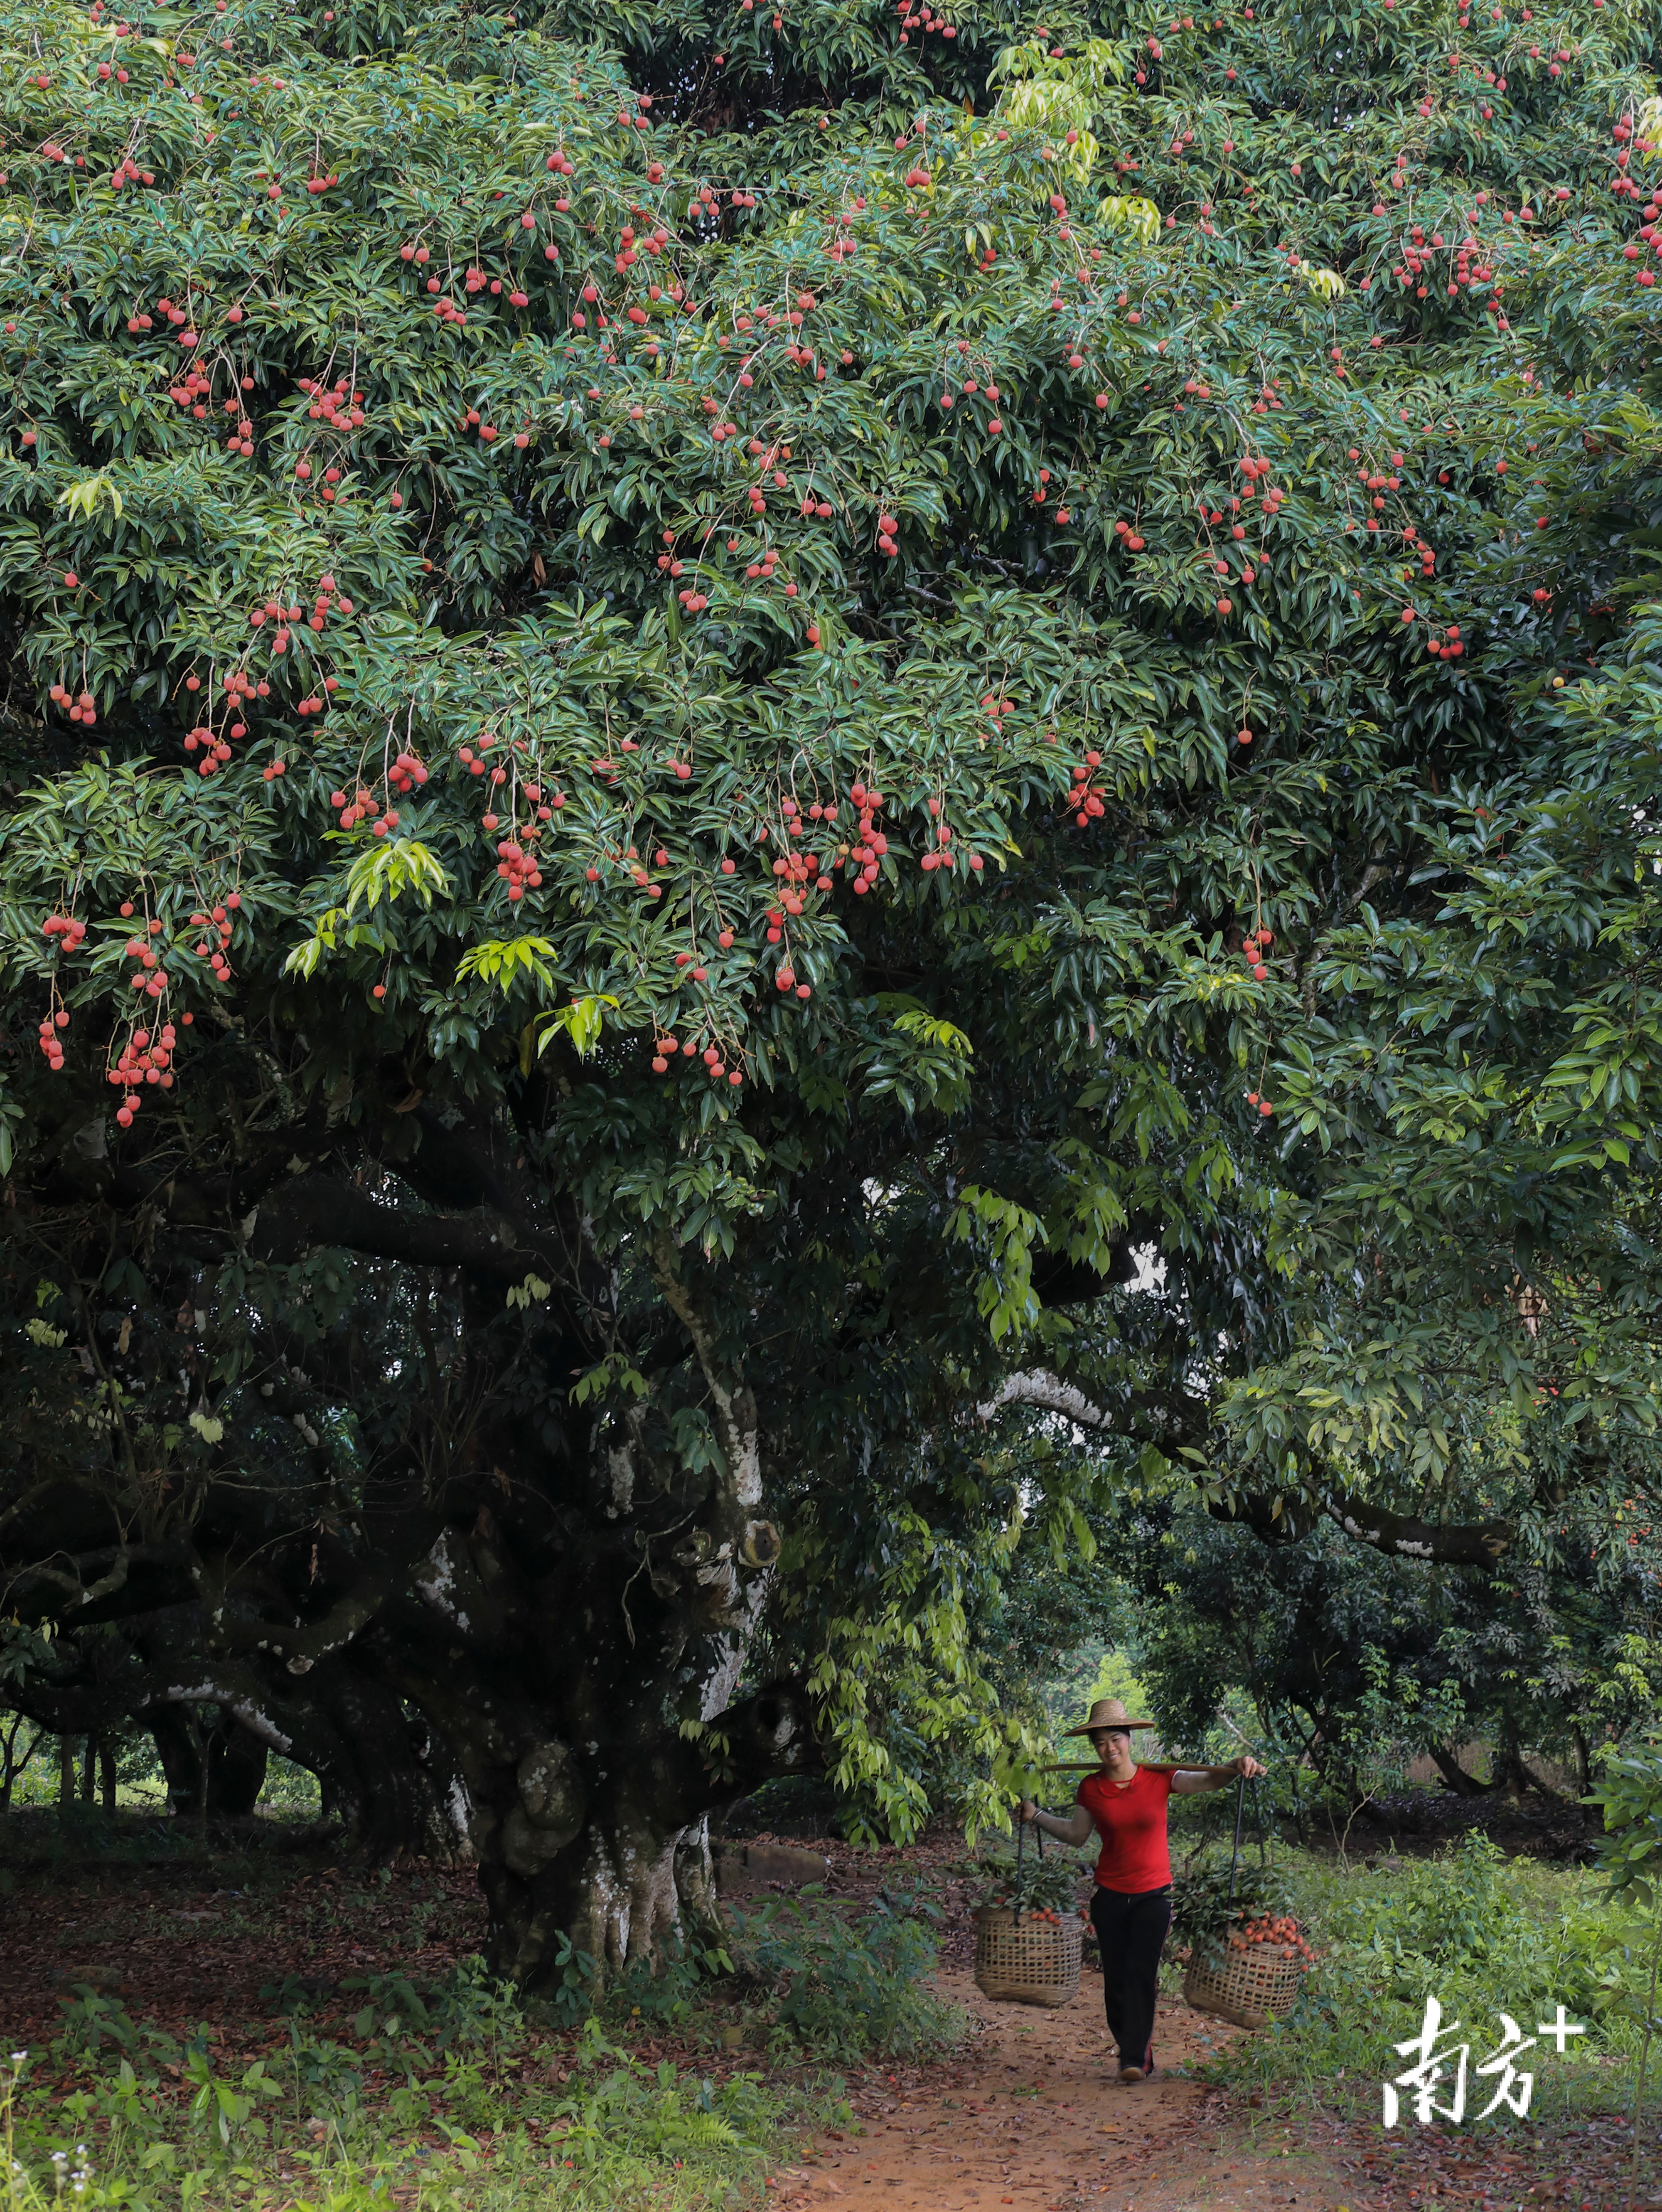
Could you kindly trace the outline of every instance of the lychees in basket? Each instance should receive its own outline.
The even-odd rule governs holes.
[[[1090,1859],[1067,1849],[1053,1847],[1042,1856],[1030,1847],[1023,1855],[995,1846],[955,1865],[951,1871],[973,1877],[979,1908],[1004,1909],[1022,1918],[1055,1924],[1077,1912],[1090,1879]]]
[[[1275,1954],[1301,1961],[1307,1969],[1315,1964],[1315,1954],[1296,1919],[1289,1915],[1246,1919],[1228,1927],[1224,1939],[1231,1948],[1244,1949],[1262,1946],[1270,1947]]]
[[[1278,1870],[1269,1865],[1252,1868],[1203,1863],[1186,1870],[1174,1887],[1174,1927],[1180,1942],[1188,1946],[1184,1994],[1190,2006],[1252,2028],[1265,2026],[1290,2011],[1316,1956],[1290,1905],[1290,1899]]]

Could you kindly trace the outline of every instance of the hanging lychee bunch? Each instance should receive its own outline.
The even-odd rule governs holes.
[[[862,896],[878,880],[880,859],[887,853],[887,840],[876,830],[876,818],[884,802],[883,793],[857,779],[851,787],[850,797],[858,811],[858,838],[846,856],[855,872],[852,888]]]
[[[190,926],[204,933],[193,949],[198,957],[207,959],[216,980],[223,983],[230,981],[231,971],[227,954],[234,931],[230,912],[240,905],[240,895],[232,892],[224,903],[215,903],[209,909],[195,911],[190,917]]]
[[[39,1048],[52,1071],[61,1071],[64,1062],[61,1032],[69,1026],[70,1014],[61,1003],[54,982],[49,1010],[39,1024],[38,1036]],[[87,924],[74,915],[50,914],[42,923],[42,933],[50,942],[54,940],[60,953],[71,953],[78,949],[87,933]]]
[[[66,708],[70,723],[90,726],[96,720],[95,699],[92,692],[85,688],[76,694],[60,682],[50,686],[48,696],[53,704]]]
[[[498,858],[496,875],[507,884],[507,897],[512,902],[519,902],[527,888],[534,890],[541,887],[543,879],[535,854],[527,854],[520,844],[511,838],[498,842],[496,848]]]
[[[350,441],[366,423],[363,391],[352,389],[347,378],[337,377],[331,389],[319,379],[302,378],[297,380],[298,389],[308,398],[307,419],[322,422],[340,439]],[[294,465],[294,476],[302,487],[309,483],[313,475],[312,452],[319,453],[325,462],[318,489],[325,502],[333,502],[342,472],[340,465],[345,457],[343,447],[308,447]],[[333,578],[325,578],[322,588],[325,592],[333,591]]]
[[[1012,714],[1016,711],[1015,702],[997,690],[983,695],[980,703],[992,719],[988,734],[996,740],[1002,735],[1001,718]]]
[[[233,757],[231,745],[225,733],[216,734],[210,726],[200,725],[187,732],[184,742],[186,751],[193,754],[200,750],[202,756],[197,763],[199,775],[208,776],[230,761]]]
[[[786,849],[771,862],[772,873],[779,879],[779,899],[786,915],[801,915],[808,897],[820,887],[820,856],[811,852],[804,853],[788,844]],[[799,837],[804,833],[797,800],[787,796],[780,801],[787,839]],[[828,873],[822,888],[830,889],[830,879]]]
[[[376,835],[385,836],[397,825],[400,817],[395,810],[385,809],[367,785],[358,783],[351,793],[339,789],[331,793],[331,805],[339,813],[340,827],[351,830],[362,822],[368,822]]]
[[[473,744],[463,744],[458,750],[458,759],[474,778],[488,778],[494,792],[508,780],[508,769],[500,763],[493,765],[487,757],[490,751],[502,743],[500,737],[487,728],[480,732]]]
[[[402,819],[397,811],[385,804],[366,781],[359,781],[349,792],[343,788],[331,793],[331,804],[339,815],[340,826],[348,830],[367,822],[377,836],[385,837]],[[402,747],[385,769],[385,783],[389,793],[403,796],[426,784],[430,771],[414,751]],[[469,749],[464,748],[464,757],[470,757]]]
[[[728,1067],[721,1048],[713,1038],[707,1038],[701,1052],[696,1038],[680,1040],[672,1033],[667,1031],[656,1037],[652,1066],[654,1073],[661,1075],[674,1071],[679,1060],[691,1073],[696,1059],[703,1064],[712,1081],[719,1082],[725,1079],[730,1088],[738,1088],[744,1079],[740,1067]]]
[[[48,915],[42,926],[42,933],[47,939],[58,940],[58,949],[65,953],[76,951],[86,934],[86,924],[74,915]]]
[[[940,868],[953,870],[955,860],[965,856],[952,850],[953,830],[948,823],[937,820],[935,832],[937,850],[925,850],[920,857],[919,865],[924,872],[931,872]],[[931,795],[928,801],[928,811],[932,818],[942,815],[943,801],[940,795]],[[967,865],[978,869],[980,866],[980,855],[971,854]]]
[[[136,963],[129,979],[131,989],[142,990],[152,999],[159,999],[168,986],[170,979],[161,962],[164,954],[153,947],[149,939],[161,934],[161,923],[153,919],[146,924],[145,935],[130,938],[124,950],[124,957]],[[124,917],[132,915],[131,902],[124,902],[120,910]]]
[[[107,1070],[107,1081],[124,1093],[115,1117],[119,1127],[130,1127],[142,1103],[143,1086],[154,1085],[171,1089],[173,1079],[172,1066],[176,1031],[171,1023],[164,1023],[155,1035],[145,1027],[132,1030]]]
[[[247,736],[247,725],[244,717],[250,702],[270,696],[270,684],[254,679],[238,668],[233,670],[224,678],[218,727],[215,726],[210,694],[208,718],[188,731],[183,741],[186,754],[201,755],[195,763],[201,776],[211,775],[232,759],[232,742]],[[194,674],[185,678],[185,690],[193,695],[203,688],[203,678]]]
[[[1083,764],[1076,764],[1072,771],[1073,789],[1069,793],[1068,803],[1076,811],[1076,824],[1082,829],[1087,827],[1091,820],[1101,817],[1105,811],[1103,799],[1093,787],[1092,774],[1102,763],[1100,750],[1087,750]]]
[[[1245,935],[1242,945],[1242,956],[1253,979],[1261,982],[1266,980],[1269,973],[1265,956],[1274,941],[1273,932],[1260,927]],[[1246,1102],[1267,1119],[1273,1111],[1271,1103],[1260,1089],[1246,1091]]]
[[[44,1017],[39,1025],[39,1045],[50,1069],[55,1072],[61,1071],[65,1062],[60,1031],[68,1025],[70,1017],[66,1009],[58,1005]]]
[[[1038,485],[1032,495],[1034,506],[1044,507],[1049,500],[1053,501],[1058,495],[1052,485],[1051,471],[1046,468],[1042,468],[1038,471],[1039,479]],[[1065,506],[1052,506],[1052,518],[1057,525],[1066,525],[1071,520],[1070,510]]]
[[[1250,493],[1256,496],[1258,483],[1272,473],[1272,464],[1266,459],[1245,456],[1237,464],[1240,472],[1246,480]],[[1273,514],[1286,499],[1284,491],[1265,483],[1259,503],[1265,512]],[[1265,386],[1267,395],[1277,387]]]

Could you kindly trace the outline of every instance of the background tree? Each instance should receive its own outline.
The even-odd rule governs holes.
[[[705,1816],[758,1777],[822,1759],[896,1821],[919,1809],[876,1701],[990,1756],[1019,1747],[973,1643],[974,1580],[1025,1526],[1073,1543],[1127,1460],[1271,1531],[1291,1509],[1391,1553],[1493,1567],[1519,1533],[1450,1446],[1452,1407],[1507,1407],[1540,1482],[1586,1481],[1653,1412],[1647,1097],[1656,1062],[1645,678],[1607,715],[1634,537],[1652,510],[1648,9],[1586,0],[1545,31],[1418,7],[1344,22],[1274,7],[1191,20],[1115,4],[1037,24],[998,0],[954,22],[918,8],[253,11],[5,10],[1,580],[9,676],[5,793],[6,1603],[52,1646],[12,1698],[59,1731],[210,1704],[319,1778],[366,1849],[471,1850],[491,1899],[495,1964],[535,1982],[561,1928],[602,1961],[638,1955],[707,1895]],[[1553,1384],[1579,1416],[1574,1449],[1537,1461],[1529,1424]],[[1023,1461],[1076,1427],[1116,1452]]]
[[[1231,1692],[1242,1692],[1257,1725],[1285,1758],[1308,1763],[1317,1785],[1340,1794],[1351,1785],[1356,1719],[1368,1698],[1371,1670],[1383,1669],[1410,1749],[1432,1755],[1449,1788],[1472,1796],[1491,1786],[1461,1764],[1460,1746],[1474,1738],[1491,1747],[1492,1785],[1552,1790],[1526,1753],[1559,1761],[1585,1791],[1598,1748],[1629,1741],[1653,1714],[1662,1665],[1653,1630],[1658,1573],[1654,1544],[1606,1559],[1603,1502],[1582,1505],[1543,1550],[1499,1572],[1377,1558],[1326,1523],[1274,1546],[1195,1510],[1126,1503],[1106,1542],[1139,1594],[1126,1634],[1163,1726],[1174,1742],[1201,1743]]]

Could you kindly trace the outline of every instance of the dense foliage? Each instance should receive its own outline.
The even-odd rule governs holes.
[[[1642,1739],[1662,1692],[1662,1647],[1655,1635],[1655,1547],[1605,1544],[1601,1501],[1578,1495],[1521,1554],[1495,1572],[1376,1556],[1325,1524],[1267,1547],[1249,1532],[1169,1502],[1125,1504],[1103,1527],[1103,1552],[1137,1590],[1127,1623],[1147,1692],[1166,1741],[1193,1750],[1205,1744],[1218,1711],[1231,1701],[1277,1765],[1285,1812],[1301,1765],[1310,1789],[1343,1803],[1360,1794],[1400,1789],[1407,1764],[1426,1751],[1453,1790],[1476,1795],[1481,1784],[1586,1792],[1605,1747]],[[1462,1764],[1460,1747],[1475,1740],[1490,1747],[1488,1778]],[[1568,1779],[1554,1783],[1540,1759],[1556,1761]]]
[[[1007,1733],[971,1645],[978,1591],[1030,1522],[1083,1543],[1083,1506],[1133,1469],[1269,1530],[1320,1517],[1386,1551],[1493,1567],[1563,1494],[1636,1495],[1653,1414],[1654,616],[1628,616],[1655,517],[1653,13],[1634,0],[1528,11],[1074,9],[779,8],[196,10],[113,18],[100,5],[2,9],[3,458],[5,1146],[8,1692],[58,1729],[173,1712],[182,1771],[208,1707],[313,1770],[367,1844],[478,1852],[501,1967],[546,1975],[559,1929],[616,1962],[707,1902],[702,1816],[757,1776],[828,1756],[884,1818],[915,1820],[920,1788],[883,1718],[993,1752]]]

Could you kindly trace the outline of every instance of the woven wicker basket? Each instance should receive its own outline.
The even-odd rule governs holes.
[[[1204,1963],[1197,1949],[1187,1966],[1182,1996],[1192,2008],[1215,2014],[1245,2028],[1264,2028],[1292,2009],[1304,1975],[1299,1960],[1285,1958],[1269,1945],[1230,1947],[1223,1961],[1215,1967]]]
[[[1077,1991],[1080,1981],[1082,1927],[1077,1915],[1063,1914],[1058,1924],[1016,1917],[1009,1907],[989,1906],[977,1911],[974,1980],[988,1998],[1053,2007],[1067,2004]]]

